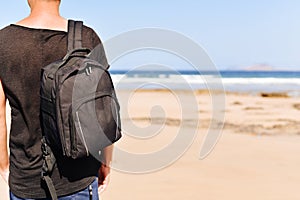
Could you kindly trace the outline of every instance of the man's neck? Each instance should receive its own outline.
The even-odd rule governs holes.
[[[59,1],[35,1],[37,2],[33,5],[31,5],[31,12],[29,17],[60,17],[59,10],[59,5],[60,5]]]
[[[37,28],[52,29],[56,30],[67,31],[67,20],[61,17],[59,13],[59,1],[36,1],[35,5],[31,5],[31,11],[30,15],[26,18],[18,22],[17,23],[17,24],[33,28]]]

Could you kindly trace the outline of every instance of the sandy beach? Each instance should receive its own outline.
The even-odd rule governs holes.
[[[124,136],[116,145],[117,148],[128,152],[150,154],[160,149],[167,148],[168,144],[175,140],[179,130],[188,135],[197,132],[189,147],[177,161],[154,172],[136,174],[123,172],[121,167],[123,160],[115,158],[109,187],[102,195],[102,200],[141,200],[159,199],[170,200],[180,200],[184,199],[193,200],[203,199],[208,200],[249,200],[279,200],[283,199],[294,200],[300,199],[300,194],[298,190],[300,183],[300,158],[299,154],[300,150],[300,97],[289,97],[279,94],[257,94],[227,93],[224,108],[213,105],[210,94],[206,91],[196,91],[192,93],[181,91],[171,92],[159,90],[144,90],[129,94],[125,91],[118,92],[122,108],[122,117]],[[205,159],[200,159],[200,150],[207,134],[212,117],[212,110],[217,107],[225,117],[222,135],[211,153]],[[7,188],[1,179],[0,195],[3,200],[7,199]],[[133,165],[141,165],[137,159]],[[142,131],[147,130],[149,134]]]

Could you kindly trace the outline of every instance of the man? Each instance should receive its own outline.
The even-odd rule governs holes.
[[[10,198],[14,200],[27,199],[49,199],[49,193],[45,184],[41,179],[41,170],[43,162],[41,148],[41,140],[42,136],[39,118],[39,96],[40,72],[41,68],[52,62],[63,58],[67,51],[67,35],[68,20],[61,17],[59,12],[60,0],[28,0],[31,11],[28,17],[16,23],[6,27],[0,31],[0,173],[2,178],[9,184],[10,192]],[[52,179],[60,200],[76,199],[90,199],[90,193],[92,193],[94,199],[98,199],[98,185],[100,188],[100,192],[104,190],[108,183],[113,146],[106,147],[103,151],[103,165],[93,158],[88,158],[80,160],[65,160],[57,158],[58,161],[52,175]],[[92,49],[102,43],[97,35],[91,28],[84,26],[82,33],[83,40],[82,43],[84,47]],[[5,116],[6,99],[8,99],[12,110],[11,118],[12,120],[10,136],[10,158],[8,157],[7,142],[7,134]],[[108,66],[108,64],[104,58],[101,64]],[[105,52],[101,52],[103,57],[105,58]]]

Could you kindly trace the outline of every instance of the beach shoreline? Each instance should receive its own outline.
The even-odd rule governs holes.
[[[298,170],[300,159],[297,152],[300,152],[300,97],[289,96],[283,93],[261,93],[257,94],[233,92],[227,92],[222,96],[222,92],[216,93],[215,97],[208,90],[199,90],[191,91],[177,90],[173,91],[156,89],[147,89],[134,92],[130,90],[118,90],[117,94],[121,105],[121,116],[123,124],[123,138],[116,144],[116,148],[136,153],[150,153],[166,147],[176,136],[179,129],[185,134],[196,132],[195,138],[191,141],[191,145],[177,161],[154,172],[137,174],[125,173],[116,169],[112,170],[110,185],[102,196],[102,200],[128,199],[132,200],[139,199],[162,199],[167,200],[196,199],[225,200],[246,199],[267,200],[284,199],[295,200],[300,199],[298,188],[300,181],[300,174]],[[213,120],[212,114],[215,108],[224,118],[220,138],[212,152],[203,160],[199,160],[199,154]],[[0,184],[1,199],[7,200],[7,188],[1,179]],[[225,106],[215,106],[213,98],[221,98]],[[144,136],[143,130],[147,130],[149,134]]]

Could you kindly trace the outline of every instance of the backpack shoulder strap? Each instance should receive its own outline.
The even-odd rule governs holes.
[[[83,22],[81,21],[68,20],[68,52],[69,52],[75,49],[82,48],[82,32]]]

